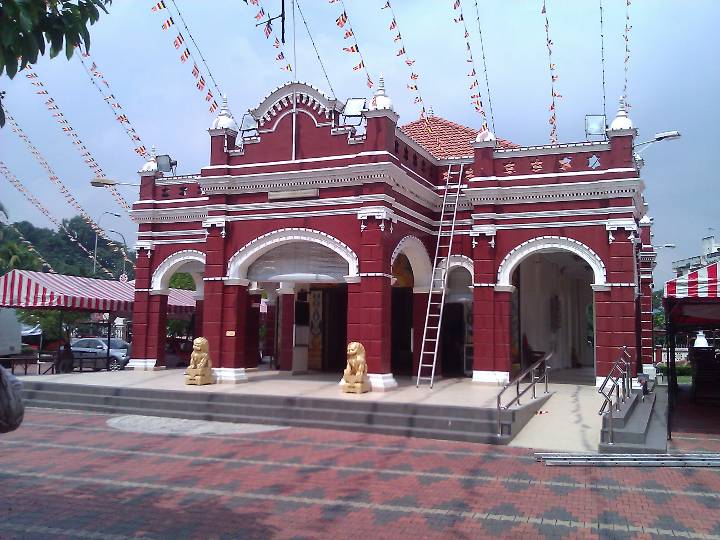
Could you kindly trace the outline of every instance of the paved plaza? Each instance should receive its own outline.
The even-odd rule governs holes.
[[[720,472],[708,469],[616,469],[547,467],[535,461],[531,450],[516,448],[307,429],[208,423],[161,418],[108,415],[29,408],[22,428],[0,438],[3,463],[0,474],[0,539],[141,538],[421,538],[645,538],[720,538]]]

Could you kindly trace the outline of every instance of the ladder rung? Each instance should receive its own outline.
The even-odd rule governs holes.
[[[427,326],[426,329],[436,330],[440,328],[436,326]]]
[[[426,336],[425,341],[436,341],[439,339],[437,338],[431,338],[427,337]]]
[[[421,367],[433,367],[433,364],[421,364]]]

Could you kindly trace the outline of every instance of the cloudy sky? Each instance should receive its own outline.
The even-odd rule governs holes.
[[[642,152],[647,164],[642,171],[657,244],[676,243],[678,249],[661,251],[656,276],[657,285],[671,276],[670,261],[698,253],[701,239],[714,227],[719,235],[717,154],[720,119],[720,72],[718,68],[720,1],[632,0],[629,79],[630,115],[639,130],[638,143],[652,138],[657,131],[681,130],[681,140],[659,143]],[[144,143],[178,159],[178,174],[195,173],[209,158],[207,127],[213,119],[191,73],[192,63],[182,64],[172,43],[181,25],[164,32],[160,27],[172,12],[151,13],[152,0],[115,1],[92,30],[91,54]],[[478,0],[497,135],[524,146],[548,143],[549,72],[540,0]],[[175,1],[236,116],[258,104],[264,96],[290,78],[275,58],[278,52],[255,25],[257,9],[241,0]],[[433,107],[435,114],[477,128],[481,120],[470,104],[462,25],[454,24],[453,0],[394,0],[393,6],[426,103]],[[558,79],[558,130],[560,142],[584,141],[584,115],[603,113],[602,74],[600,56],[599,0],[546,0]],[[142,162],[78,60],[42,59],[35,68],[49,91],[109,177],[132,183]],[[0,79],[7,107],[92,217],[119,210],[108,193],[88,186],[92,174],[47,110],[28,79],[20,75],[10,82],[4,74]],[[371,77],[377,79],[382,72],[402,123],[417,119],[418,111],[407,88],[409,71],[396,52],[389,10],[380,10],[385,0],[343,0]],[[341,50],[348,44],[334,21],[342,10],[340,2],[299,0],[338,99],[370,95],[362,73],[351,70],[359,57]],[[17,137],[7,128],[0,130],[0,158],[59,218],[75,215]],[[607,114],[614,117],[623,83],[625,0],[604,0]],[[297,65],[293,76],[331,93],[299,15],[295,26]],[[44,227],[50,223],[1,178],[0,195],[13,220],[25,219]],[[478,70],[482,68],[474,0],[462,0]],[[135,228],[127,217],[119,219],[105,215],[102,226],[122,231],[130,243],[135,241]],[[291,0],[289,0],[286,57],[293,58]],[[279,12],[280,0],[263,0],[265,11]],[[135,200],[134,187],[121,188],[127,200]],[[487,102],[487,92],[482,83],[480,90]]]

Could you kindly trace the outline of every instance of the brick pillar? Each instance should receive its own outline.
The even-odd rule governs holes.
[[[422,347],[422,342],[425,322],[427,309],[428,295],[424,288],[418,288],[413,295],[413,340],[412,344],[413,350],[413,376],[417,376],[418,369]]]
[[[510,337],[509,304],[505,315],[498,310],[497,300],[509,300],[511,292],[495,292],[496,278],[496,272],[494,258],[494,248],[489,237],[479,237],[474,252],[474,262],[473,317],[473,382],[505,383],[509,380],[510,363],[509,354]],[[504,339],[508,351],[498,349],[498,339]],[[507,359],[498,362],[498,354],[507,354]],[[507,324],[506,332],[502,331]],[[496,335],[496,329],[500,335]]]
[[[224,286],[222,281],[205,281],[204,288],[202,327],[200,335],[206,338],[209,343],[209,351],[214,367],[221,367],[223,308],[223,290]]]
[[[222,346],[220,361],[220,367],[224,369],[218,373],[226,378],[246,380],[245,369],[248,365],[245,347],[246,339],[246,330],[250,300],[247,287],[240,285],[227,285],[223,290],[221,340]]]
[[[504,373],[508,373],[508,381],[511,368],[510,334],[511,318],[511,301],[512,291],[500,291],[496,290],[494,296],[494,338],[495,342],[494,351],[494,371],[499,374]]]
[[[365,346],[369,378],[373,390],[386,390],[398,387],[391,371],[391,272],[389,247],[390,243],[390,223],[384,219],[383,213],[365,219],[361,237],[359,256],[361,279],[360,283],[350,284],[348,288],[348,307],[347,336],[348,342],[357,341]]]
[[[138,254],[136,266],[136,289],[133,307],[133,330],[131,359],[128,366],[134,369],[146,370],[165,365],[164,353],[166,333],[167,309],[167,295],[150,295],[147,291],[151,286],[152,260],[152,252],[142,248]]]
[[[595,342],[596,364],[596,378],[604,378],[608,373],[613,363],[620,356],[622,346],[627,346],[632,359],[636,359],[636,315],[635,292],[634,287],[609,286],[593,286],[595,303]]]
[[[294,344],[294,316],[295,302],[294,289],[290,286],[286,286],[281,283],[281,287],[277,290],[278,294],[279,322],[278,351],[277,352],[278,357],[277,361],[278,369],[289,371],[292,369],[292,364]]]

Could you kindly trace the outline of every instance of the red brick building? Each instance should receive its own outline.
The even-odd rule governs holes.
[[[546,351],[555,350],[552,366],[603,377],[623,344],[642,362],[651,363],[651,294],[654,259],[642,183],[633,155],[634,128],[622,105],[604,141],[523,147],[434,116],[401,126],[382,84],[360,116],[345,117],[343,103],[304,83],[290,83],[275,90],[250,112],[256,128],[241,131],[224,107],[210,129],[210,163],[195,176],[163,176],[152,159],[141,170],[140,200],[133,205],[133,217],[139,227],[132,366],[142,369],[162,366],[168,283],[174,272],[190,272],[197,283],[197,334],[207,336],[219,381],[244,381],[246,368],[258,366],[258,297],[263,293],[269,300],[268,320],[276,320],[264,342],[281,370],[342,371],[347,341],[359,341],[366,347],[371,383],[375,389],[393,388],[396,376],[416,374],[423,337],[431,278],[447,181],[460,182],[453,234],[447,218],[440,238],[453,240],[449,256],[437,258],[445,274],[445,307],[438,350],[438,375],[467,375],[478,381],[506,381],[511,373]]]

